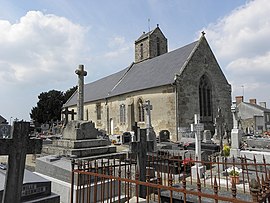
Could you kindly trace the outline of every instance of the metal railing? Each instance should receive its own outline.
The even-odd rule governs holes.
[[[135,202],[140,202],[142,197],[147,202],[205,202],[206,200],[214,202],[235,202],[239,203],[258,202],[270,202],[270,164],[266,163],[264,156],[262,163],[257,163],[256,159],[249,160],[245,157],[240,157],[236,159],[216,158],[209,161],[197,161],[192,159],[192,157],[182,157],[176,154],[165,153],[157,155],[151,153],[146,157],[147,161],[146,174],[145,181],[141,181],[136,158],[130,155],[126,158],[120,157],[115,157],[110,159],[78,160],[72,162],[71,202],[81,203],[90,202],[130,202],[132,197]],[[239,183],[231,180],[227,170],[229,168],[235,169],[237,168],[241,170],[239,177]],[[191,168],[192,166],[196,167],[196,163],[207,168],[200,178],[198,171],[194,172]]]

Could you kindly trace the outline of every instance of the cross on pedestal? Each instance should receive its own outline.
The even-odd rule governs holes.
[[[29,135],[30,123],[21,121],[22,122],[14,122],[13,129],[13,134],[12,139],[0,139],[0,155],[8,155],[8,166],[6,175],[4,195],[3,196],[2,203],[17,203],[21,202],[21,197],[23,181],[24,173],[25,166],[26,154],[32,154],[41,153],[42,145],[42,140],[38,139],[29,139]]]
[[[194,114],[194,122],[195,126],[194,124],[195,130],[194,128],[195,132],[195,155],[198,161],[201,161],[201,133],[204,129],[204,124],[200,123],[200,115],[198,114]],[[200,163],[197,163],[197,165],[200,165]]]
[[[75,113],[73,108],[71,111],[70,110],[69,112],[68,107],[65,107],[63,111],[60,113],[64,114],[65,118],[64,119],[64,127],[68,122],[68,115],[71,115],[71,120],[74,120],[74,115],[78,114],[76,112]]]
[[[83,65],[79,65],[78,69],[75,70],[75,72],[78,76],[78,81],[77,104],[77,109],[78,115],[77,120],[83,120],[83,114],[84,98],[84,76],[86,76],[88,72],[84,71],[84,67]]]
[[[155,152],[157,147],[156,139],[156,135],[153,129],[151,122],[151,110],[153,110],[153,106],[151,105],[149,100],[147,100],[144,105],[144,109],[146,110],[146,119],[147,141],[153,141],[153,148]]]
[[[131,152],[137,155],[137,165],[139,172],[139,180],[145,182],[146,180],[146,168],[147,156],[147,152],[152,152],[153,150],[153,141],[147,141],[146,134],[146,129],[140,129],[138,128],[140,132],[139,134],[138,132],[138,140],[134,142],[131,142],[130,146],[131,148]],[[139,196],[143,198],[147,197],[146,196],[146,186],[140,185],[139,188]]]
[[[149,137],[150,128],[152,128],[151,119],[151,110],[153,109],[152,105],[151,105],[149,100],[147,100],[144,105],[145,106],[143,106],[146,111],[146,122],[147,136],[147,140],[151,140]]]

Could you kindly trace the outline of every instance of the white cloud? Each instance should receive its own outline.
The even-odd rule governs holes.
[[[12,83],[27,84],[31,83],[46,84],[57,81],[66,80],[68,75],[72,75],[76,67],[83,55],[84,39],[86,31],[82,26],[72,23],[68,19],[54,15],[45,15],[39,11],[30,11],[16,23],[12,24],[9,22],[4,20],[0,20],[0,79],[1,83],[9,84]]]
[[[115,37],[109,40],[108,47],[112,50],[104,54],[105,58],[116,58],[121,57],[121,59],[123,55],[128,53],[132,48],[130,45],[132,43],[127,43],[124,37],[118,37],[120,36],[116,37]]]
[[[241,94],[243,84],[245,88],[245,94],[250,97],[253,97],[253,94],[259,97],[259,99],[266,99],[266,95],[262,94],[258,95],[258,92],[261,92],[267,85],[269,88],[270,60],[270,42],[269,38],[270,34],[270,17],[269,13],[270,9],[270,4],[268,0],[257,0],[255,1],[250,1],[243,6],[238,8],[214,24],[209,25],[205,30],[207,34],[207,39],[208,39],[230,82],[233,86],[233,95]]]

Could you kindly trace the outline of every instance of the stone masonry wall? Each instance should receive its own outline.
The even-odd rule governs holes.
[[[194,53],[193,57],[189,60],[185,69],[180,73],[179,82],[177,88],[179,96],[179,101],[178,106],[179,110],[178,114],[179,118],[180,127],[189,127],[194,121],[194,113],[200,113],[199,100],[199,85],[200,79],[205,73],[211,82],[212,86],[212,101],[213,121],[217,114],[218,107],[221,107],[222,112],[225,117],[225,122],[231,130],[232,126],[232,117],[230,109],[231,109],[231,87],[228,83],[217,62],[207,42],[204,37],[201,37],[201,42]]]

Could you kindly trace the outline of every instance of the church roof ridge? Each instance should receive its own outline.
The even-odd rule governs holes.
[[[126,68],[118,72],[105,77],[90,83],[84,85],[84,90],[85,94],[84,98],[84,102],[90,102],[108,98],[114,96],[141,90],[172,84],[176,73],[180,73],[182,68],[184,67],[185,63],[192,53],[196,46],[200,40],[198,40],[179,48],[159,56],[143,61],[139,63],[133,63]],[[64,107],[69,106],[75,105],[77,101],[76,98],[76,94],[73,94],[71,98],[64,104]]]
[[[247,105],[258,109],[265,112],[270,112],[270,109],[266,108],[263,107],[257,104],[252,104],[248,102],[242,102],[239,104],[243,103]]]
[[[136,41],[135,39],[135,43],[136,43],[144,39],[150,35],[158,29],[160,29],[158,25],[155,29],[151,30],[150,31],[146,33],[147,32],[143,32],[143,33]]]

